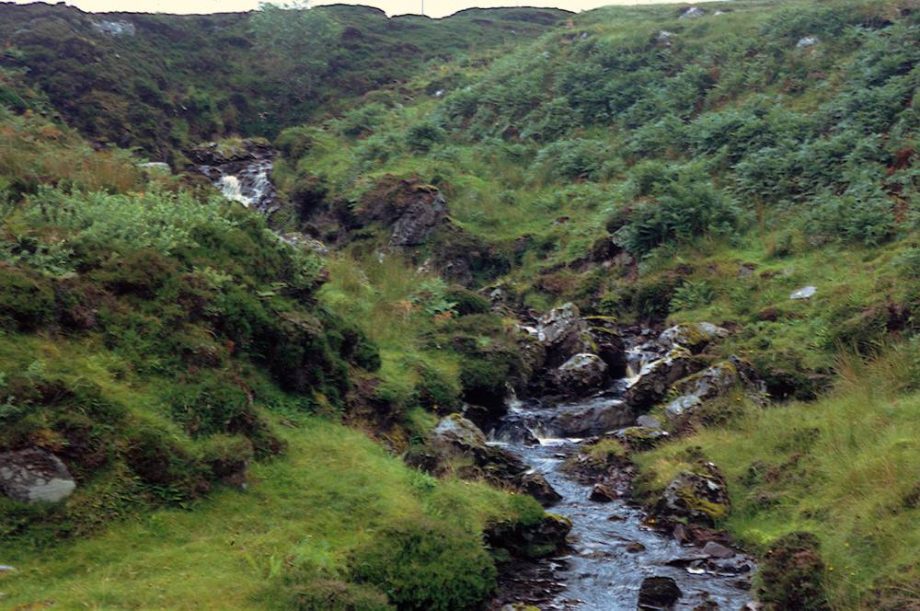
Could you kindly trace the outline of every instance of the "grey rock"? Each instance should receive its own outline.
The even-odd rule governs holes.
[[[590,501],[605,503],[615,501],[618,497],[618,493],[610,487],[602,483],[597,483],[592,488],[589,498]]]
[[[43,450],[33,448],[14,452],[0,453],[0,491],[11,499],[22,502],[58,502],[70,496],[76,487],[76,483],[64,463],[57,457]]]
[[[597,355],[588,353],[580,353],[573,356],[557,369],[552,376],[554,386],[560,391],[567,395],[581,396],[601,388],[606,381],[608,368],[605,362]]]
[[[814,46],[818,44],[821,40],[816,36],[807,36],[802,38],[797,42],[796,47],[801,49],[802,48],[806,48]]]
[[[661,422],[656,418],[652,416],[648,415],[642,415],[637,418],[636,423],[637,426],[646,428],[651,429],[661,429]]]
[[[689,349],[692,353],[697,353],[712,343],[724,338],[730,334],[728,330],[708,322],[700,322],[696,323],[684,323],[669,328],[662,332],[657,341],[667,347],[672,348],[680,346]]]
[[[581,438],[619,429],[628,426],[633,422],[635,417],[631,409],[623,401],[616,399],[599,398],[572,405],[565,404],[558,407],[553,417],[546,420],[546,427],[555,434],[564,437]]]
[[[136,26],[131,22],[122,20],[118,21],[102,20],[93,22],[93,28],[99,33],[115,37],[128,36],[134,36],[136,33]]]
[[[669,420],[675,420],[681,417],[685,414],[689,413],[702,406],[702,402],[699,397],[692,395],[684,395],[675,399],[668,404],[665,409],[665,413]]]
[[[669,434],[659,428],[656,429],[638,426],[623,428],[615,433],[615,437],[631,449],[640,451],[650,449],[654,447],[663,440],[669,437]]]
[[[796,290],[791,293],[789,298],[793,300],[804,300],[809,299],[815,295],[818,289],[814,286],[809,285]]]
[[[693,19],[702,17],[706,14],[704,10],[698,7],[690,7],[682,12],[679,17],[679,19]]]
[[[447,202],[441,193],[437,192],[430,197],[418,197],[408,205],[393,226],[390,243],[395,246],[416,246],[424,243],[428,237],[434,230],[447,216]]]
[[[714,541],[708,541],[702,549],[702,553],[710,557],[722,559],[732,558],[735,554],[735,551],[728,547]]]
[[[671,519],[686,519],[711,525],[717,520],[727,516],[731,506],[725,478],[714,464],[709,462],[697,464],[694,471],[685,471],[680,473],[671,480],[656,505],[656,512]]]
[[[17,571],[16,570],[16,568],[12,566],[8,565],[0,565],[0,573]]]
[[[587,324],[581,317],[578,307],[571,303],[567,303],[562,306],[555,308],[538,320],[537,333],[537,338],[545,346],[547,353],[547,367],[558,367],[574,355],[579,353],[590,352],[591,347]]]
[[[701,365],[686,348],[674,348],[663,358],[647,364],[643,367],[638,377],[627,390],[624,396],[625,402],[635,410],[646,410],[661,402],[665,399],[672,384],[701,369]]]
[[[545,507],[551,506],[562,500],[562,496],[552,487],[541,473],[534,471],[530,471],[518,477],[517,486],[520,491],[533,497]]]

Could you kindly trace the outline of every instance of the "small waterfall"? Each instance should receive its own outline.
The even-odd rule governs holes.
[[[195,150],[192,154],[198,163],[196,170],[207,177],[211,182],[228,199],[253,208],[265,214],[269,214],[277,210],[276,191],[271,179],[274,153],[269,146],[246,141],[243,146],[243,150],[228,158],[220,154],[215,144],[210,144]]]

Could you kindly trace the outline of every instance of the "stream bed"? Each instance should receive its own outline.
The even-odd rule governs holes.
[[[553,423],[560,421],[560,412],[583,413],[600,400],[596,398],[579,403],[541,405],[512,402],[508,414],[492,434],[493,443],[515,454],[543,476],[563,499],[547,510],[571,519],[573,527],[569,536],[570,550],[566,555],[550,559],[531,567],[520,567],[525,572],[517,577],[513,595],[499,602],[506,603],[516,595],[518,600],[548,610],[616,611],[637,609],[640,589],[644,578],[667,577],[675,581],[682,594],[672,609],[744,609],[751,601],[750,578],[754,568],[754,562],[739,553],[729,560],[707,559],[697,547],[686,546],[647,525],[647,516],[642,509],[621,499],[605,502],[590,501],[592,486],[581,482],[562,468],[567,458],[578,451],[583,439],[553,437]],[[620,393],[631,381],[623,380],[617,385]]]

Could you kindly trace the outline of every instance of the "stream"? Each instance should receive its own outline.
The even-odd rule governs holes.
[[[646,525],[647,515],[639,508],[619,499],[606,503],[588,500],[593,487],[580,482],[561,468],[567,457],[577,452],[584,439],[560,438],[554,434],[553,423],[559,421],[560,412],[573,411],[580,414],[599,401],[615,402],[635,378],[619,380],[604,396],[575,403],[546,405],[512,401],[508,413],[491,436],[492,442],[517,455],[545,478],[563,498],[548,510],[571,519],[573,526],[569,539],[571,548],[568,554],[542,563],[542,578],[536,580],[546,595],[547,574],[557,586],[551,595],[529,599],[545,610],[615,611],[636,609],[641,584],[646,577],[670,577],[676,582],[683,595],[673,609],[743,609],[750,601],[750,571],[739,574],[735,567],[753,568],[753,563],[739,554],[731,563],[707,562],[697,548],[685,546]]]

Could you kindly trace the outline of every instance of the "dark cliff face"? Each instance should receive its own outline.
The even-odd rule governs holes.
[[[284,90],[291,85],[285,66],[266,54],[252,19],[259,13],[232,13],[209,15],[174,15],[115,13],[93,14],[60,4],[0,4],[0,36],[6,50],[0,58],[1,67],[23,73],[27,84],[43,92],[67,122],[97,143],[140,148],[160,159],[173,161],[174,152],[194,143],[230,134],[273,136],[282,127],[305,122],[319,110],[332,111],[366,92],[408,81],[432,58],[448,62],[457,52],[484,49],[542,34],[561,20],[565,11],[531,9],[484,11],[438,20],[416,17],[387,18],[383,12],[369,7],[333,6],[316,9],[317,15],[329,19],[336,44],[328,45],[327,56],[309,66],[309,86],[298,93]]]

